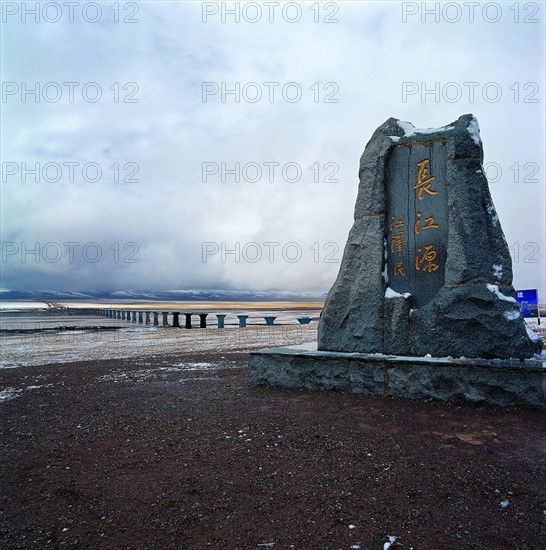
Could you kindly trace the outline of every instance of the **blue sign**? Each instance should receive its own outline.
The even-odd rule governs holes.
[[[538,290],[536,289],[529,289],[525,290],[516,290],[516,299],[520,305],[521,311],[521,315],[524,317],[539,317]]]

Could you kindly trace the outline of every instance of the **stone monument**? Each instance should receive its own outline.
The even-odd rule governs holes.
[[[542,350],[541,342],[531,338],[521,315],[512,284],[512,263],[508,247],[492,201],[482,165],[483,151],[477,120],[471,115],[465,115],[444,128],[419,130],[409,124],[391,118],[376,130],[362,155],[360,166],[360,183],[354,219],[337,279],[329,293],[320,319],[318,341],[318,350],[415,355],[492,358],[528,358]]]
[[[509,250],[491,197],[482,164],[483,150],[477,119],[466,114],[453,123],[437,129],[417,129],[409,123],[390,118],[375,131],[360,160],[360,182],[354,218],[337,278],[327,297],[318,327],[318,350],[285,349],[265,350],[250,355],[250,382],[321,389],[339,389],[362,393],[491,402],[500,405],[523,405],[546,409],[546,367],[540,338],[528,328],[521,315],[512,284],[512,265]]]

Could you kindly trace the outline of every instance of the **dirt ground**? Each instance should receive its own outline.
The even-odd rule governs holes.
[[[540,549],[546,539],[546,416],[541,412],[511,409],[252,386],[247,383],[247,353],[193,354],[124,360],[118,359],[0,370],[0,388],[10,388],[12,398],[0,402],[1,462],[0,511],[0,545],[5,548],[268,549],[387,549],[449,549]]]

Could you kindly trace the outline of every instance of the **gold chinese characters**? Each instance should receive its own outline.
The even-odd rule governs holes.
[[[392,214],[389,226],[390,232],[390,252],[396,255],[397,259],[393,266],[393,277],[404,277],[408,274],[407,267],[404,263],[404,256],[405,248],[408,244],[406,220]],[[417,199],[422,202],[427,195],[433,200],[435,196],[439,194],[438,190],[432,187],[436,177],[431,174],[429,157],[416,163],[417,171],[417,183],[411,184],[416,191]],[[415,270],[420,272],[431,273],[439,269],[438,254],[434,242],[427,243],[418,247],[417,246],[413,266]],[[420,210],[416,210],[413,226],[413,230],[415,237],[426,231],[439,229],[440,225],[432,215],[428,215]]]
[[[428,164],[430,161],[430,159],[424,159],[417,163],[418,169],[417,182],[413,188],[418,190],[417,195],[419,200],[423,200],[425,192],[431,195],[435,195],[439,193],[431,189],[432,182],[436,179],[435,176],[427,177],[429,173]]]

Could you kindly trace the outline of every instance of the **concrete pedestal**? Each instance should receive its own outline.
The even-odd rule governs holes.
[[[246,315],[237,315],[237,316],[239,320],[239,327],[242,328],[246,327],[247,325],[247,318],[250,316]]]
[[[162,312],[162,326],[169,326],[168,321],[168,312]]]
[[[224,328],[225,326],[225,320],[226,314],[218,314],[216,315],[217,319],[217,324],[218,328]]]
[[[206,328],[207,326],[207,321],[206,321],[208,313],[201,313],[199,314],[200,320],[200,328]]]
[[[172,313],[173,317],[173,324],[172,326],[176,328],[180,328],[179,318],[180,314],[180,312],[174,312]]]
[[[432,398],[444,401],[463,401],[501,406],[514,406],[546,410],[546,354],[538,359],[514,360],[454,359],[317,351],[315,343],[314,348],[309,345],[263,350],[249,354],[249,383],[277,386],[305,388],[315,390],[337,390],[371,395],[413,398]]]
[[[192,313],[184,313],[185,317],[185,328],[187,329],[191,329],[192,327],[192,320],[191,322]]]
[[[158,326],[159,324],[159,313],[157,312],[153,312],[153,324],[154,326]]]

